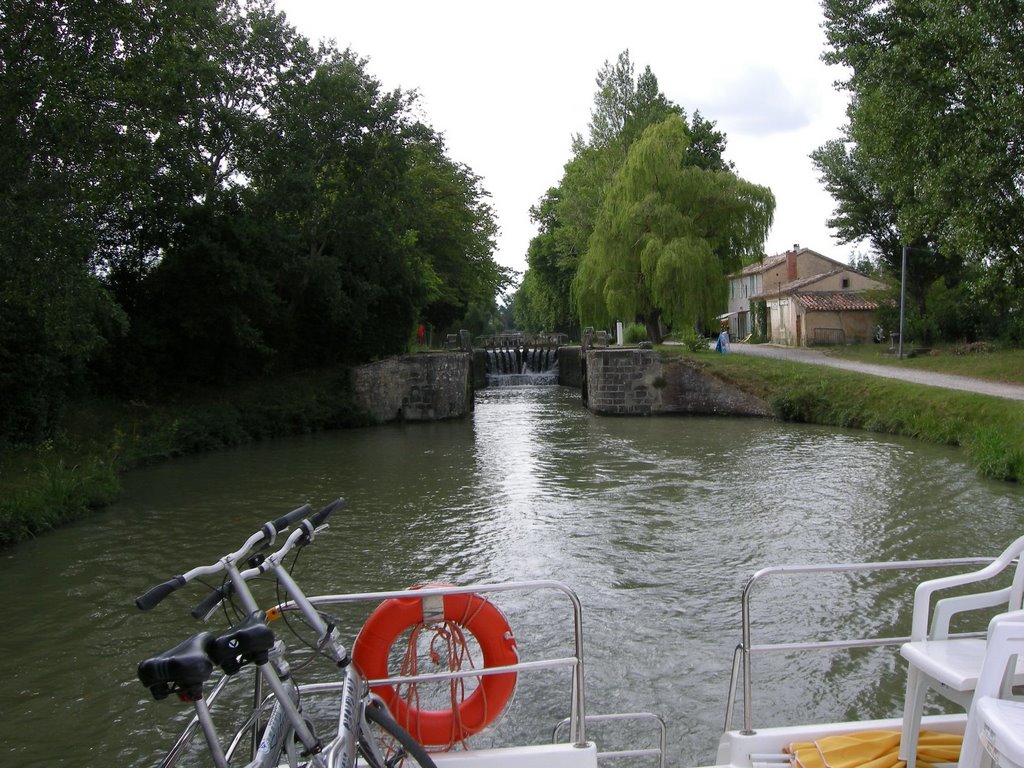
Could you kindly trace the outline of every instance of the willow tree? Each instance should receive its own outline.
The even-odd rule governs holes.
[[[647,128],[640,139],[633,145],[606,196],[573,283],[573,297],[583,325],[604,325],[616,319],[644,321],[651,341],[661,341],[661,321],[680,325],[707,324],[726,307],[726,274],[761,254],[776,204],[770,189],[742,180],[730,171],[698,168],[685,163],[691,139],[683,118],[674,116]]]

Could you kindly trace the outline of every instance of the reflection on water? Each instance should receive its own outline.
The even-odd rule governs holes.
[[[446,423],[399,425],[293,439],[164,464],[129,476],[125,500],[92,519],[7,552],[0,561],[0,578],[12,620],[5,626],[0,728],[2,762],[24,766],[153,765],[185,714],[168,702],[150,703],[133,677],[136,661],[197,630],[187,613],[199,593],[177,596],[147,615],[134,611],[132,599],[150,585],[232,548],[263,520],[308,500],[318,504],[342,494],[349,506],[300,565],[302,583],[313,591],[356,591],[403,587],[419,582],[559,578],[577,590],[584,603],[589,711],[654,710],[668,719],[673,766],[710,762],[722,723],[732,650],[739,639],[739,594],[746,577],[764,565],[799,562],[864,561],[996,553],[1021,532],[1022,488],[980,481],[955,451],[892,438],[753,420],[689,418],[604,418],[591,415],[568,389],[527,387],[480,392],[473,417]],[[896,713],[903,675],[892,653],[772,659],[756,666],[758,722]],[[775,579],[759,589],[755,612],[760,639],[811,639],[837,626],[840,635],[888,634],[905,621],[906,575],[795,584]],[[557,643],[559,619],[542,606],[512,601],[509,610],[522,648]],[[553,720],[564,714],[564,700],[545,701],[539,684],[523,682],[514,706],[518,712],[540,711],[516,735],[546,739]],[[825,604],[807,599],[811,587],[827,597]]]

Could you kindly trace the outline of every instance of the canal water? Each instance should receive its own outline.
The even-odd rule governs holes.
[[[265,520],[308,500],[316,506],[342,495],[349,504],[296,566],[295,574],[311,592],[337,592],[400,588],[419,583],[560,579],[577,591],[584,606],[588,711],[653,711],[667,719],[671,766],[711,763],[723,721],[732,652],[740,637],[740,591],[750,573],[770,564],[874,561],[995,554],[1023,531],[1021,486],[981,481],[957,451],[886,436],[757,420],[694,418],[611,418],[594,416],[580,405],[578,393],[557,387],[517,387],[479,392],[473,416],[453,422],[397,425],[295,438],[166,463],[128,476],[123,501],[87,520],[0,554],[0,580],[6,609],[0,663],[0,764],[14,766],[150,766],[156,763],[187,713],[174,701],[153,702],[135,678],[136,663],[198,630],[188,611],[204,593],[175,594],[149,614],[136,611],[132,600],[151,585],[233,549]],[[830,655],[772,656],[755,662],[755,725],[898,714],[904,675],[893,649]],[[906,633],[909,616],[904,604],[918,576],[892,573],[845,580],[770,581],[757,593],[755,642]],[[521,717],[486,738],[547,739],[554,720],[566,713],[566,680],[527,684],[525,674],[509,715]],[[564,614],[531,597],[504,601],[523,655],[557,644]],[[343,628],[350,642],[359,623]]]

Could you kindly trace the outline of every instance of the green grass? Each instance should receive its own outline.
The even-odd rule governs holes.
[[[665,347],[664,355],[685,355],[700,362],[705,371],[767,401],[779,419],[790,421],[844,427],[905,436],[930,442],[962,447],[969,461],[984,477],[1019,482],[1024,481],[1024,407],[1017,401],[925,386],[820,366],[742,355],[687,354],[679,347]],[[994,372],[1006,371],[1016,358],[1016,354],[998,353],[1000,360],[989,369]],[[928,370],[954,373],[941,357],[937,366]]]

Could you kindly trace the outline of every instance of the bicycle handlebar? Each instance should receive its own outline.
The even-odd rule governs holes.
[[[141,610],[149,610],[154,607],[172,592],[186,583],[185,579],[181,576],[176,577],[154,587],[136,599],[136,606]]]
[[[196,620],[202,620],[210,614],[221,602],[232,594],[234,589],[233,584],[229,581],[227,581],[219,587],[214,589],[207,597],[192,609],[191,614]]]
[[[274,521],[270,524],[274,528],[273,534],[266,535],[267,539],[272,539],[274,535],[286,529],[299,520],[301,520],[312,512],[312,507],[308,502]]]
[[[338,498],[308,518],[308,521],[314,529],[323,524],[329,515],[339,508],[345,505],[345,500],[342,498]]]
[[[258,532],[249,537],[243,547],[212,565],[195,568],[155,586],[136,599],[136,606],[141,610],[151,610],[172,592],[198,576],[212,574],[224,569],[227,561],[237,561],[262,542],[269,545],[277,535],[297,521],[307,516],[312,510],[311,505],[307,503],[271,522],[267,522]]]
[[[265,563],[274,558],[278,563],[295,546],[304,546],[312,542],[315,532],[331,514],[345,504],[344,499],[339,498],[304,520],[299,528],[292,532],[285,543],[262,564],[242,572],[241,579],[248,580],[266,571],[268,567]],[[227,580],[221,586],[215,589],[203,600],[192,609],[191,614],[194,618],[201,620],[207,617],[221,602],[234,592],[234,584]],[[160,585],[157,589],[166,585]]]

